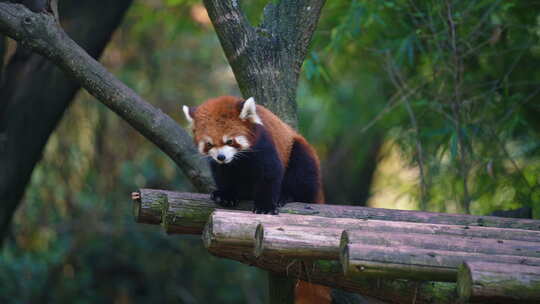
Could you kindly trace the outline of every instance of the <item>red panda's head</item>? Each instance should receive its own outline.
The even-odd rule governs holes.
[[[248,151],[251,147],[254,141],[254,133],[253,135],[254,124],[263,124],[257,113],[256,106],[254,99],[250,98],[245,101],[235,97],[227,96],[220,97],[208,100],[196,108],[184,106],[183,111],[192,129],[195,143],[200,153],[204,155],[211,156],[218,164],[225,164],[229,163],[243,151]]]

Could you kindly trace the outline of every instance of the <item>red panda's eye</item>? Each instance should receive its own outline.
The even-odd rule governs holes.
[[[228,145],[232,145],[233,144],[233,140],[232,139],[228,139],[230,140],[227,140],[226,144]]]
[[[213,147],[214,146],[210,143],[206,143],[206,148],[209,149]]]

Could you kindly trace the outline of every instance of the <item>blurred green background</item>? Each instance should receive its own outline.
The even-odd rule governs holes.
[[[392,208],[480,214],[525,207],[537,211],[540,207],[540,7],[536,1],[358,1],[332,0],[325,5],[298,90],[300,130],[317,148],[322,160],[328,202]],[[141,187],[188,191],[193,189],[173,162],[118,117],[86,93],[81,91],[50,140],[17,212],[9,239],[0,252],[0,303],[261,303],[265,302],[266,274],[257,269],[208,255],[198,237],[166,235],[157,227],[133,223],[129,193]],[[100,62],[147,100],[185,125],[180,109],[181,104],[195,105],[213,96],[240,94],[201,1],[171,0],[135,1]],[[251,23],[258,24],[265,1],[242,1]]]

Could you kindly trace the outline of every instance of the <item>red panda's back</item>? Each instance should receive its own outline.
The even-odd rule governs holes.
[[[293,129],[274,114],[263,106],[257,105],[257,112],[261,119],[266,130],[270,135],[275,145],[278,152],[280,158],[285,168],[287,166],[294,140],[298,135],[294,129]]]
[[[257,111],[266,129],[270,134],[278,151],[279,156],[286,169],[290,157],[294,142],[296,142],[304,147],[316,162],[317,167],[320,175],[320,164],[318,156],[314,148],[310,145],[306,139],[265,107],[258,105],[257,107]],[[315,203],[324,203],[324,194],[322,188],[321,176],[319,176],[319,191]]]

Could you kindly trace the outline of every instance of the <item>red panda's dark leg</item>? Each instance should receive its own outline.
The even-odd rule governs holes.
[[[280,177],[276,177],[269,179],[264,178],[255,185],[254,210],[255,213],[263,213],[278,214],[278,201],[280,196],[281,188],[282,176]]]
[[[287,201],[303,202],[310,203],[322,203],[320,196],[321,190],[321,175],[318,161],[313,150],[303,138],[298,138],[294,141],[283,182],[283,193],[281,199]]]
[[[284,173],[284,167],[278,155],[275,145],[264,128],[259,128],[257,141],[253,148],[255,158],[254,165],[257,169],[254,187],[254,212],[259,213],[268,213],[277,214],[279,200],[281,192]]]
[[[229,170],[224,166],[211,161],[210,166],[213,177],[217,187],[217,190],[213,191],[211,195],[212,200],[221,206],[226,207],[233,207],[237,205],[239,199],[237,191],[234,184],[235,176],[230,176],[233,171]]]

